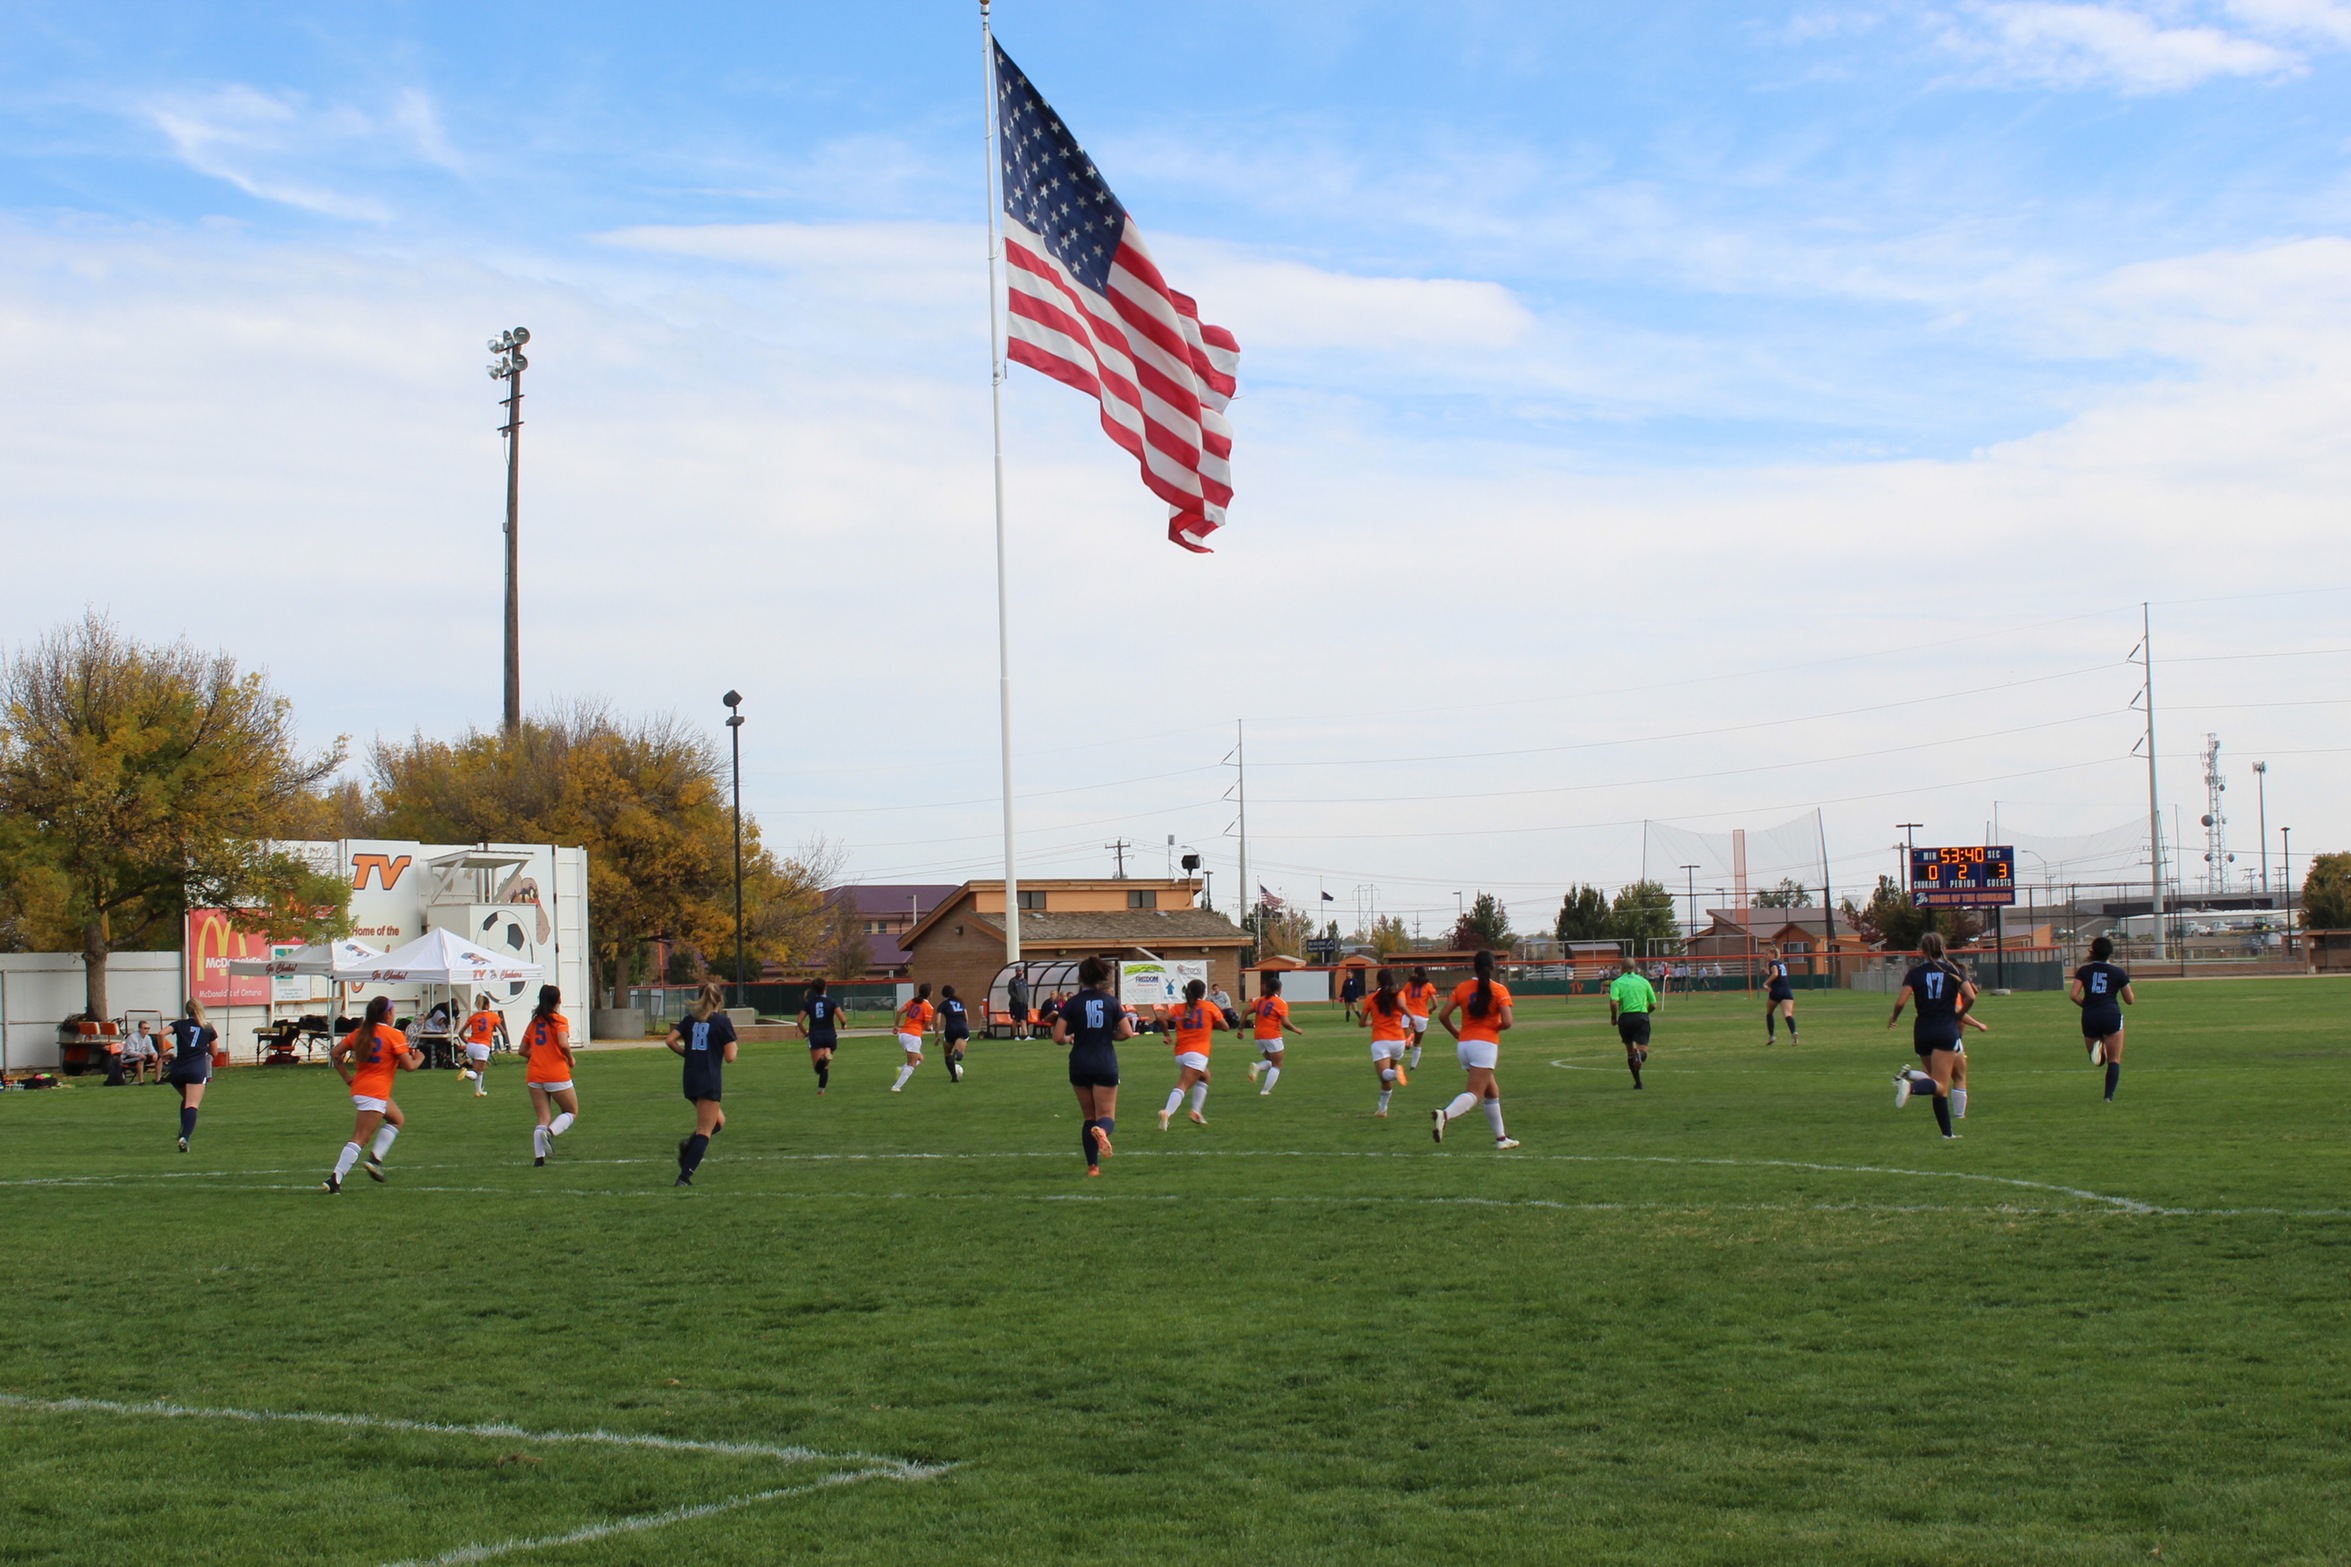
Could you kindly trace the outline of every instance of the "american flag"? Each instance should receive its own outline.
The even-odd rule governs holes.
[[[1236,385],[1238,346],[1230,331],[1200,322],[1195,300],[1168,287],[1128,214],[1069,131],[999,44],[995,49],[1004,215],[1009,358],[1096,397],[1103,431],[1138,460],[1145,485],[1170,506],[1169,539],[1187,549],[1206,554],[1205,537],[1222,525],[1229,500],[1231,432],[1224,412]]]

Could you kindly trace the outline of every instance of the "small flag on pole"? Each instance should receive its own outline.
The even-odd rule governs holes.
[[[1259,893],[1260,906],[1266,910],[1277,911],[1283,906],[1283,900],[1271,892],[1260,882]]]
[[[1223,524],[1230,497],[1231,430],[1224,411],[1236,387],[1238,346],[1230,331],[1201,322],[1195,301],[1167,285],[1127,212],[1073,136],[999,44],[994,44],[1007,286],[1007,356],[1096,398],[1104,433],[1139,462],[1145,486],[1170,506],[1169,539],[1185,549],[1206,554],[1205,538]]]

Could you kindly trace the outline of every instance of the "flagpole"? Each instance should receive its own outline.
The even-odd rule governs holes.
[[[999,644],[999,703],[1004,842],[1005,958],[1007,965],[1021,961],[1020,913],[1016,864],[1012,724],[1002,402],[1002,389],[1006,376],[1000,314],[1002,254],[998,98],[989,0],[981,0],[987,160],[989,323],[993,441],[994,514]]]

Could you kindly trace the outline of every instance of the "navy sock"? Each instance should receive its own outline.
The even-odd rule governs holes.
[[[698,1132],[688,1139],[680,1161],[682,1173],[691,1175],[698,1167],[708,1149],[710,1138]]]
[[[1778,1019],[1776,1012],[1767,1012],[1767,1038],[1776,1038],[1777,1025]]]
[[[1094,1135],[1095,1122],[1090,1119],[1083,1121],[1081,1128],[1081,1152],[1089,1167],[1099,1166],[1099,1158]]]
[[[2105,1071],[2105,1097],[2110,1100],[2114,1095],[2119,1080],[2120,1070],[2119,1062],[2108,1062]]]
[[[185,1139],[191,1137],[196,1125],[198,1113],[197,1109],[183,1105],[180,1111],[180,1138]]]
[[[815,1068],[818,1084],[821,1090],[829,1086],[829,1062],[819,1062]]]
[[[1797,1021],[1792,1017],[1787,1018],[1787,1027],[1792,1039],[1796,1037],[1798,1033]]]
[[[1946,1095],[1936,1094],[1933,1098],[1933,1105],[1938,1124],[1943,1135],[1948,1136],[1952,1135],[1952,1123],[1949,1100]]]

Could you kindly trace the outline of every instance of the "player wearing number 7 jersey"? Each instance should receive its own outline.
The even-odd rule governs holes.
[[[2105,1067],[2105,1101],[2112,1102],[2117,1087],[2124,1048],[2124,1024],[2121,1005],[2136,1003],[2128,972],[2111,962],[2115,944],[2109,937],[2099,936],[2090,944],[2090,962],[2077,969],[2070,987],[2070,997],[2081,1010],[2081,1028],[2092,1064]]]

